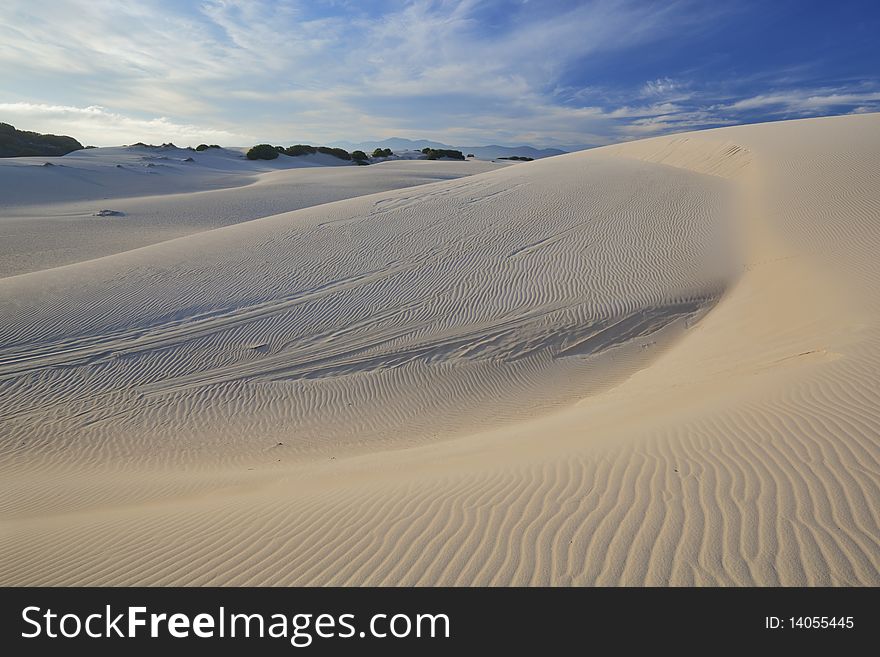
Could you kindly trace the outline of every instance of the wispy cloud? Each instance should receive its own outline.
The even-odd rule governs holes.
[[[173,141],[182,144],[206,142],[244,145],[254,140],[254,136],[222,130],[215,130],[193,125],[178,123],[166,117],[140,119],[113,112],[99,106],[82,107],[22,102],[10,103],[0,103],[0,116],[15,124],[42,132],[61,132],[54,126],[63,125],[69,127],[70,132],[88,143],[100,142],[112,144],[130,143],[132,135],[139,135],[138,139],[159,142]]]
[[[803,76],[809,66],[771,78],[750,78],[756,71],[727,70],[717,76],[698,49],[709,52],[734,10],[715,3],[680,0],[663,3],[601,0],[530,2],[508,0],[418,0],[402,3],[357,3],[315,0],[123,0],[57,1],[6,0],[0,20],[0,119],[18,123],[24,128],[65,132],[99,145],[140,140],[315,141],[408,135],[452,141],[553,144],[600,143],[676,130],[831,111],[870,111],[878,105],[876,77],[850,76],[845,80],[815,84]],[[683,50],[678,59],[653,60],[665,48]]]
[[[775,108],[789,112],[800,112],[807,113],[837,106],[847,106],[864,104],[863,108],[871,105],[880,103],[880,91],[862,92],[847,91],[839,89],[795,89],[776,93],[757,95],[718,107],[724,110],[745,110],[769,108]]]
[[[676,92],[681,92],[686,85],[682,82],[667,77],[663,77],[652,80],[647,80],[641,89],[641,95],[648,97],[664,97]]]

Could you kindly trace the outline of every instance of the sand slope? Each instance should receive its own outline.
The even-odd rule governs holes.
[[[326,154],[293,157],[283,156],[271,161],[248,161],[235,151],[212,149],[204,152],[132,147],[91,149],[55,158],[0,158],[0,278],[88,260],[227,225],[361,195],[452,179],[502,168],[504,164],[476,161],[394,161],[360,167]]]
[[[363,196],[267,217],[66,266],[0,279],[0,477],[0,581],[7,584],[864,584],[879,584],[880,322],[878,247],[880,116],[868,115],[738,127],[649,140],[518,165],[457,180]]]

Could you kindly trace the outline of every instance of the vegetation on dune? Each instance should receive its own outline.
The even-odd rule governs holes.
[[[323,146],[315,146],[304,144],[297,144],[286,148],[283,152],[289,156],[299,156],[319,153],[331,155],[340,159],[348,161],[352,160],[352,154],[345,150],[340,148],[334,148]]]
[[[197,151],[204,151],[210,149],[219,149],[220,147],[219,145],[213,144],[215,145],[200,144],[194,149]]]
[[[130,144],[129,147],[138,147],[151,148],[155,149],[162,148],[168,149],[169,148],[179,148],[171,142],[161,144],[161,145],[148,144],[143,142],[135,142],[137,143]]]
[[[260,159],[265,160],[272,160],[277,158],[280,152],[273,146],[269,144],[258,144],[251,148],[246,154],[247,159],[252,160],[256,160]]]
[[[317,148],[317,152],[332,155],[337,158],[349,161],[352,159],[352,155],[344,149],[340,148],[334,148],[322,146]]]
[[[293,157],[320,153],[333,156],[345,161],[353,161],[359,164],[369,164],[369,158],[361,149],[350,153],[344,149],[324,146],[314,146],[306,144],[298,144],[286,147],[261,144],[253,147],[248,151],[247,156],[250,160],[263,159],[275,159],[281,153]]]
[[[386,148],[384,149],[380,148],[376,148],[372,153],[372,157],[376,158],[383,157],[389,157],[393,155],[393,154],[390,148]]]
[[[83,145],[72,137],[18,130],[9,124],[0,123],[0,157],[47,156],[61,156],[74,151],[83,149]]]
[[[447,158],[461,160],[466,159],[461,151],[449,149],[434,149],[426,146],[421,152],[426,155],[428,160],[434,160],[442,158]]]
[[[298,156],[317,153],[317,147],[312,146],[310,145],[298,144],[289,147],[285,150],[285,154],[289,156]]]
[[[535,159],[530,157],[524,156],[511,156],[507,157],[499,157],[496,159],[503,160],[507,160],[528,161],[532,161]]]

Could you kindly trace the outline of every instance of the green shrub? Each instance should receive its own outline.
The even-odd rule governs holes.
[[[285,150],[285,154],[289,156],[300,156],[304,155],[317,153],[317,148],[310,145],[298,144],[289,147]]]
[[[275,146],[268,144],[259,144],[251,148],[246,155],[247,159],[252,160],[262,159],[265,160],[272,160],[277,158],[279,153]]]
[[[340,159],[348,161],[352,161],[352,154],[341,148],[335,148],[323,146],[316,147],[304,144],[297,144],[284,149],[284,153],[290,156],[299,156],[319,153],[331,155]],[[366,159],[366,154],[363,158]]]
[[[421,150],[427,157],[430,160],[435,160],[443,157],[460,160],[464,160],[465,158],[461,151],[449,149],[435,149],[427,147]]]
[[[356,150],[351,153],[351,159],[358,161],[365,161],[369,158],[364,151],[360,150]]]
[[[197,151],[204,151],[208,149],[210,147],[206,144],[200,144],[194,149]]]
[[[337,158],[349,161],[352,160],[352,156],[345,150],[341,148],[334,148],[323,146],[317,148],[317,152],[332,155]]]
[[[390,148],[386,148],[384,149],[380,148],[376,148],[373,152],[372,157],[376,158],[383,157],[389,157],[393,154]]]
[[[83,149],[82,144],[71,137],[17,130],[10,124],[0,123],[0,157],[41,156],[61,156],[73,151]]]

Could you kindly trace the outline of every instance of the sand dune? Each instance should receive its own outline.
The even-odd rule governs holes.
[[[880,115],[864,115],[729,128],[653,139],[542,160],[418,187],[373,193],[246,221],[100,257],[0,279],[0,474],[0,582],[7,584],[574,584],[724,585],[879,584],[880,322],[878,246]],[[257,214],[248,186],[222,192]]]
[[[233,150],[194,152],[180,149],[106,148],[75,152],[65,157],[0,159],[0,278],[98,258],[202,231],[360,195],[441,181],[502,168],[503,164],[478,161],[391,161],[364,167],[352,165],[332,156],[323,154],[250,162]],[[52,167],[41,166],[45,162],[55,163]]]

